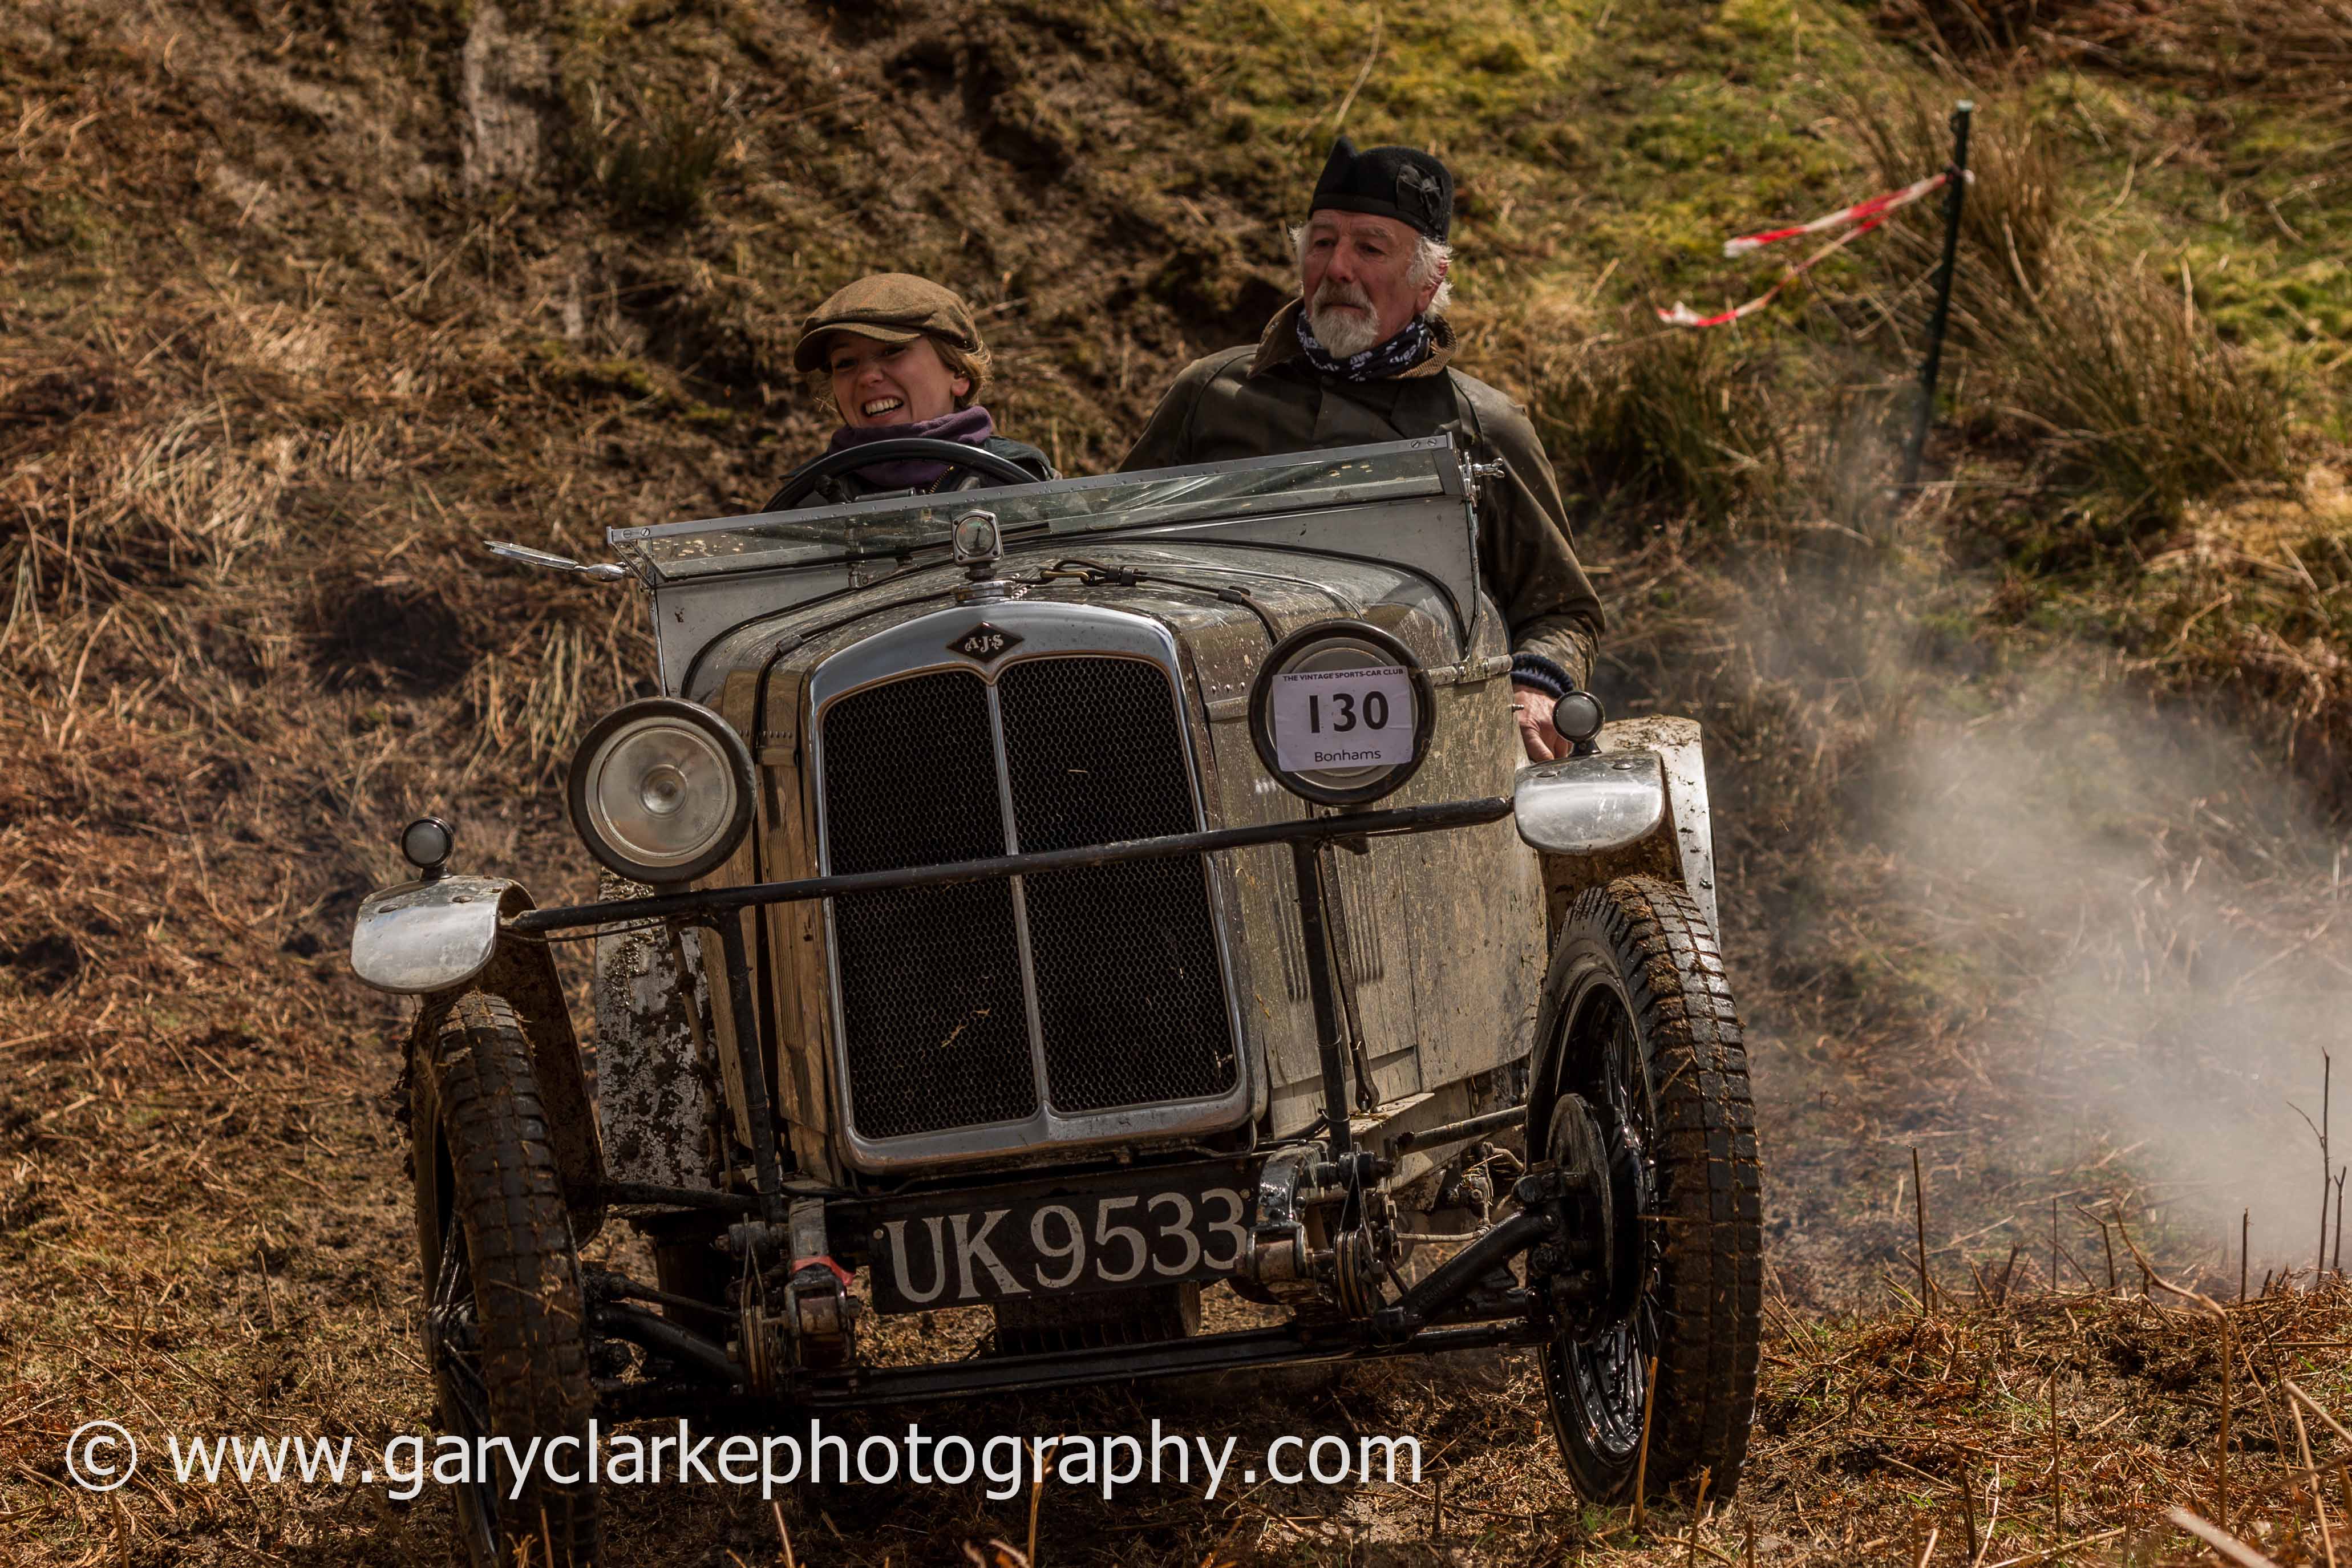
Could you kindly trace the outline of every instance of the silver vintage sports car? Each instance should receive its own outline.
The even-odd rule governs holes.
[[[1283,1364],[1537,1346],[1564,1465],[1596,1502],[1707,1470],[1718,1496],[1737,1481],[1754,1402],[1760,1289],[1759,1175],[1743,1040],[1721,961],[1698,726],[1673,717],[1608,723],[1588,693],[1559,699],[1572,758],[1526,766],[1511,714],[1508,635],[1476,574],[1480,466],[1445,437],[1038,485],[973,448],[898,443],[961,464],[977,487],[805,509],[821,458],[759,515],[614,530],[616,562],[591,566],[504,544],[503,556],[640,588],[651,607],[661,695],[625,704],[586,732],[568,775],[571,818],[605,876],[595,904],[540,908],[515,881],[453,869],[449,825],[425,818],[401,837],[418,876],[364,903],[352,962],[370,985],[419,998],[409,1064],[416,1216],[440,1420],[452,1434],[558,1443],[590,1423],[687,1414],[779,1424],[816,1411]],[[457,1511],[475,1561],[507,1563],[524,1538],[578,1562],[599,1552],[593,1482],[470,1487]],[[993,1315],[984,1354],[932,1365],[876,1354],[877,1319],[956,1307]],[[593,941],[593,1065],[567,1011],[551,943]],[[650,1238],[653,1280],[583,1266],[576,1248],[615,1219]],[[1202,1333],[1201,1296],[1223,1288],[1258,1303],[1254,1328]]]

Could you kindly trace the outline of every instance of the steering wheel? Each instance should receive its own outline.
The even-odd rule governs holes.
[[[950,471],[961,470],[981,475],[1005,486],[1037,483],[1037,476],[1007,459],[980,447],[935,438],[907,437],[884,440],[822,454],[793,471],[761,510],[772,512],[794,507],[823,482],[841,473],[892,461],[929,461],[945,464]]]

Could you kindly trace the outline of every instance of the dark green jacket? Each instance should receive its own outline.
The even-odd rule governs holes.
[[[1554,473],[1524,412],[1497,390],[1448,365],[1455,345],[1452,330],[1439,318],[1433,353],[1400,376],[1361,383],[1328,379],[1314,371],[1303,357],[1294,325],[1300,303],[1294,301],[1276,316],[1257,346],[1233,349],[1193,362],[1178,377],[1119,467],[1130,471],[1423,437],[1453,428],[1509,467],[1508,478],[1482,485],[1478,504],[1480,571],[1511,630],[1513,648],[1554,659],[1581,685],[1587,683],[1603,617],[1599,601],[1572,551],[1564,505]]]

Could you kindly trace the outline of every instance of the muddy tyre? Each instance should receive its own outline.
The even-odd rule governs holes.
[[[572,1450],[581,1456],[593,1404],[576,1253],[525,1030],[509,1002],[475,992],[446,1005],[417,1041],[433,1078],[436,1116],[417,1125],[417,1166],[438,1178],[419,1200],[435,1204],[439,1222],[425,1234],[426,1343],[442,1431],[467,1438],[506,1437],[518,1456],[563,1436],[582,1439]],[[597,1498],[592,1484],[558,1485],[539,1470],[511,1500],[513,1476],[505,1472],[455,1490],[461,1542],[475,1568],[505,1568],[527,1550],[532,1562],[586,1568],[602,1561]]]
[[[1555,1107],[1564,1094],[1580,1095],[1599,1124],[1611,1176],[1614,1240],[1610,1299],[1578,1323],[1559,1323],[1542,1349],[1549,1410],[1564,1464],[1580,1495],[1601,1504],[1631,1500],[1639,1466],[1650,1493],[1706,1470],[1714,1496],[1729,1496],[1743,1465],[1754,1406],[1759,1348],[1761,1243],[1759,1169],[1744,1041],[1713,931],[1683,887],[1651,876],[1629,876],[1582,893],[1568,913],[1547,978],[1535,1094],[1530,1098],[1529,1148],[1547,1147]],[[1640,1458],[1645,1398],[1651,1400],[1646,1465]],[[1645,1369],[1654,1355],[1658,1387],[1651,1398]]]

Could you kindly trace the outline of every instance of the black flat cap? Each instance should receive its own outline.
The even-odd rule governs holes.
[[[1444,162],[1422,150],[1400,146],[1380,146],[1360,152],[1345,135],[1336,141],[1315,190],[1309,210],[1337,210],[1374,214],[1404,222],[1427,236],[1444,243],[1449,232],[1454,183]]]

